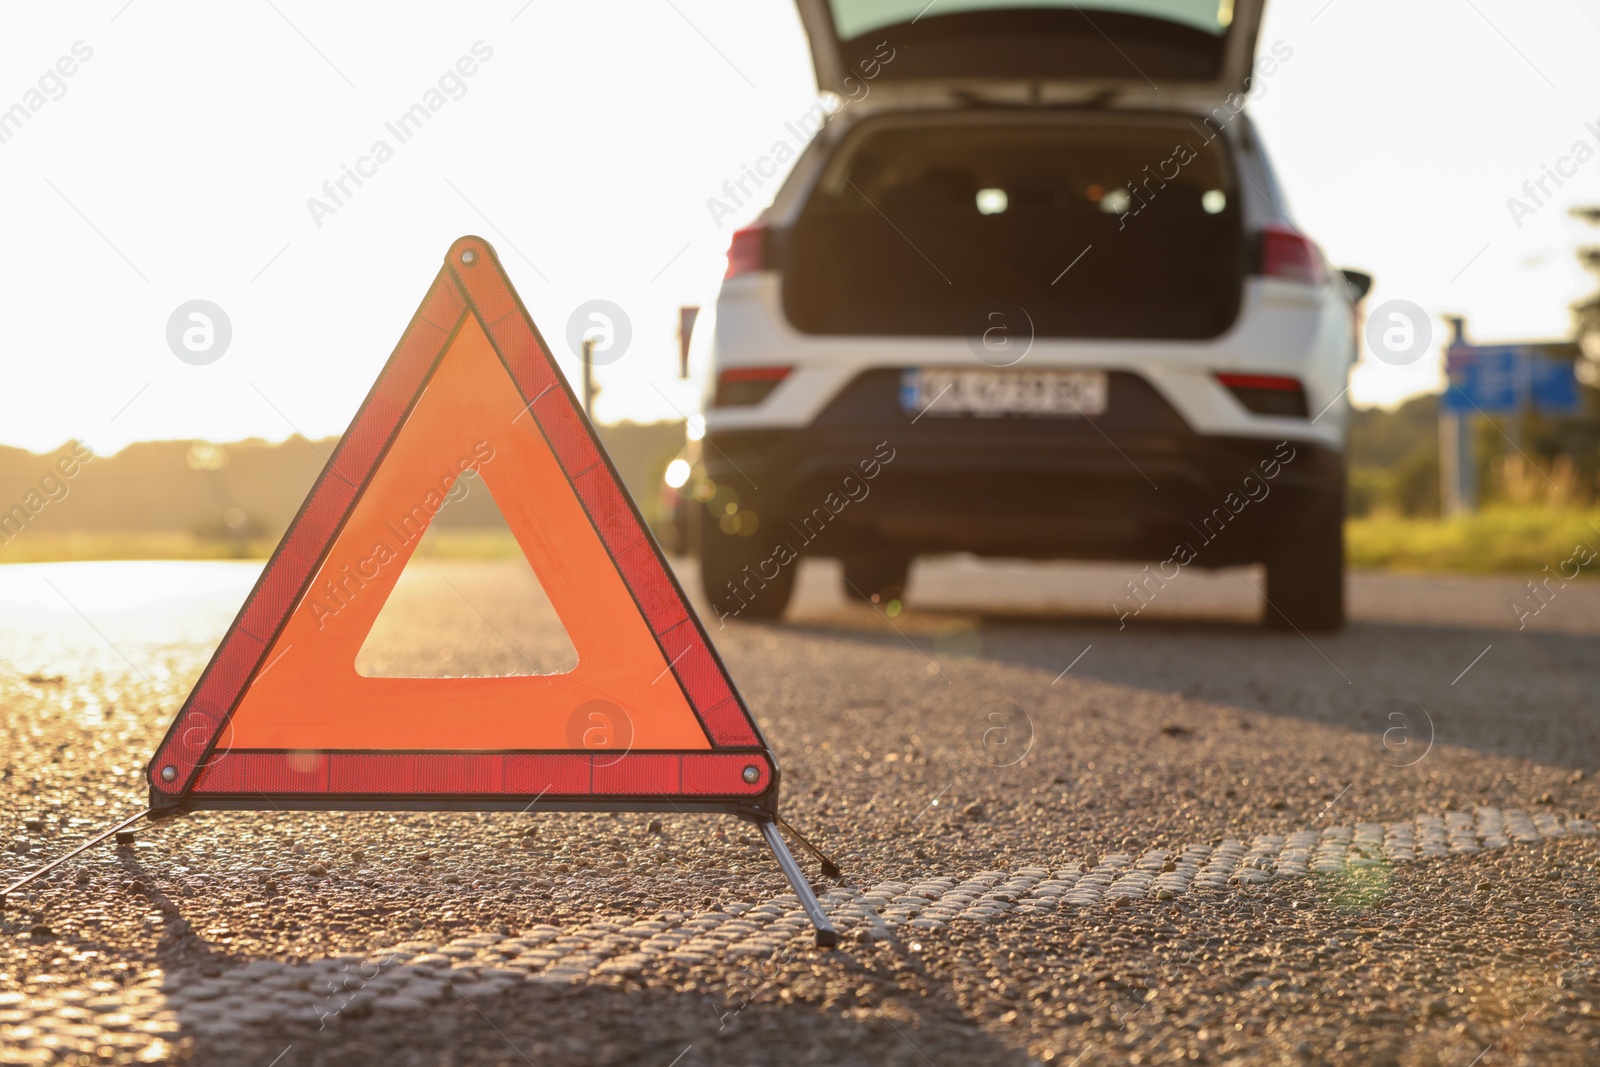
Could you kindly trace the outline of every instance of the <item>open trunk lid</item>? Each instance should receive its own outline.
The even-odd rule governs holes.
[[[1243,89],[1252,66],[1264,0],[968,0],[797,0],[810,43],[819,88],[855,98],[867,82],[874,93],[926,92],[931,89],[975,93],[1011,86],[1065,88],[1093,94],[1125,90],[1217,99]]]

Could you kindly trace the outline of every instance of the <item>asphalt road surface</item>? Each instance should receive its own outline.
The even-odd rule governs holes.
[[[1553,587],[1523,630],[1512,604],[1525,580],[1354,576],[1352,626],[1335,637],[1258,630],[1254,573],[1182,574],[1133,615],[1123,585],[1137,570],[949,561],[917,566],[909,609],[893,617],[839,598],[837,570],[809,564],[786,625],[732,623],[712,634],[783,763],[787,817],[842,861],[844,878],[816,881],[847,940],[821,952],[754,829],[732,819],[673,815],[206,813],[141,830],[133,846],[94,850],[12,901],[0,919],[0,1062],[193,1062],[288,1067],[312,1064],[848,1064],[956,1066],[966,1064],[1576,1064],[1600,1061],[1600,837],[1596,837],[1600,585]],[[140,770],[248,589],[257,568],[241,564],[105,563],[0,568],[2,873],[9,881],[145,804]],[[362,656],[370,674],[489,673],[535,669],[571,655],[520,563],[420,563],[408,572]]]

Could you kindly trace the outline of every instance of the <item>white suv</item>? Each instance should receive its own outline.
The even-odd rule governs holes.
[[[1280,45],[1255,61],[1262,0],[1010,0],[800,0],[818,77],[833,116],[812,139],[760,220],[733,236],[726,277],[710,318],[712,378],[686,507],[706,593],[721,616],[776,618],[788,602],[799,555],[840,557],[850,594],[880,601],[901,596],[912,557],[934,553],[1148,562],[1129,591],[1143,599],[1186,568],[1266,563],[1268,621],[1324,631],[1343,623],[1344,390],[1355,349],[1355,308],[1370,278],[1335,271],[1291,222],[1242,95],[1293,53]]]

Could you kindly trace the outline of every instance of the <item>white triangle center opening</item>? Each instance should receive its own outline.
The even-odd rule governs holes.
[[[489,677],[563,674],[576,668],[579,658],[566,630],[508,526],[486,483],[471,469],[452,483],[445,503],[416,541],[417,545],[354,660],[357,673],[365,677]]]

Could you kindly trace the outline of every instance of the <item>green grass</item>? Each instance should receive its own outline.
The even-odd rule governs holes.
[[[1352,568],[1444,573],[1538,573],[1546,564],[1554,569],[1572,556],[1577,545],[1589,545],[1600,556],[1600,510],[1552,509],[1534,506],[1502,505],[1457,519],[1432,519],[1379,515],[1350,519],[1346,526],[1347,556]],[[25,533],[0,547],[0,563],[94,560],[169,559],[265,559],[276,545],[275,540],[255,539],[237,547],[233,542],[175,533],[95,533],[43,534]],[[482,559],[516,558],[520,550],[508,532],[437,529],[419,546],[419,558]],[[1599,561],[1583,567],[1581,574],[1600,573]]]
[[[1600,555],[1600,511],[1506,505],[1494,506],[1473,515],[1448,519],[1431,519],[1378,515],[1348,520],[1346,532],[1348,562],[1354,568],[1457,573],[1536,573],[1548,564],[1554,570],[1584,544]],[[1600,571],[1592,562],[1579,573]],[[1565,568],[1569,574],[1577,565],[1576,561]]]
[[[271,551],[274,542],[254,540],[237,547],[232,541],[207,539],[176,532],[54,533],[27,530],[0,547],[0,563],[21,563],[100,560],[173,560],[255,558],[264,559]]]
[[[157,532],[97,533],[36,533],[28,531],[0,547],[0,564],[98,560],[176,560],[243,559],[265,561],[277,545],[276,539],[251,539],[240,545],[228,540],[200,538],[189,534]],[[432,531],[419,548],[417,558],[486,559],[513,558],[521,551],[509,533],[504,531],[440,530]]]

